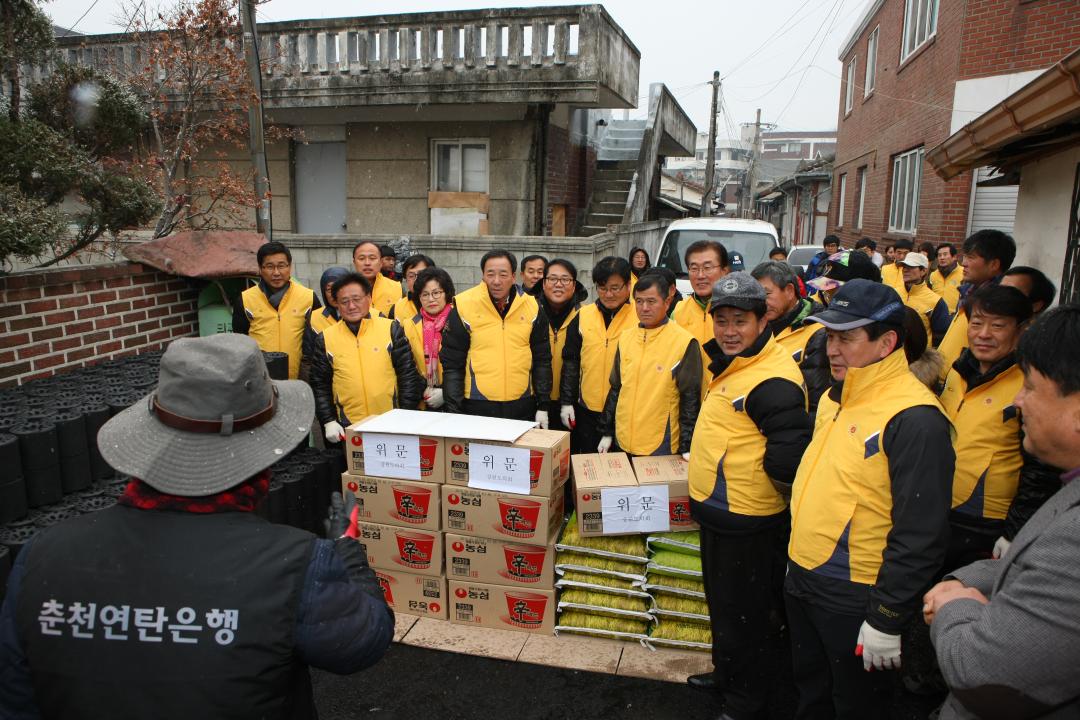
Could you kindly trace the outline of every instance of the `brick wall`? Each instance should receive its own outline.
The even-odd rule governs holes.
[[[904,0],[886,0],[844,59],[844,68],[839,107],[837,153],[833,182],[835,192],[829,218],[829,232],[838,234],[846,245],[865,235],[888,244],[900,236],[888,232],[893,158],[897,154],[922,146],[928,151],[949,135],[954,85],[956,81],[964,19],[964,2],[940,3],[936,36],[900,65],[899,61],[903,30]],[[915,241],[961,242],[966,231],[971,179],[969,172],[946,183],[924,162],[921,175],[921,191]],[[875,90],[866,98],[863,91],[867,58],[867,39],[870,33],[880,26]],[[863,227],[855,227],[857,170],[865,165],[867,177]],[[847,67],[853,57],[857,57],[856,81],[853,108],[849,115],[844,112]],[[844,219],[838,218],[840,174],[847,173]]]
[[[547,207],[554,205],[566,205],[566,235],[572,235],[583,224],[588,208],[596,162],[596,152],[591,146],[572,143],[568,129],[549,123],[547,143],[547,168],[546,187]],[[544,222],[551,221],[549,213]]]
[[[0,387],[13,385],[108,359],[159,349],[173,338],[197,334],[197,291],[191,281],[157,272],[134,263],[116,263],[104,265],[25,272],[0,277]]]
[[[1080,46],[1080,3],[1075,0],[967,0],[967,13],[963,30],[959,70],[959,80],[1042,69],[1049,67]]]

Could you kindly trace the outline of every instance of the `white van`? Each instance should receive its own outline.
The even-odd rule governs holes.
[[[779,244],[777,231],[773,225],[765,221],[733,218],[718,218],[708,217],[675,220],[667,227],[658,252],[653,261],[654,265],[672,270],[676,274],[678,291],[684,295],[693,293],[684,264],[684,253],[692,243],[702,240],[714,240],[720,242],[730,254],[736,251],[742,257],[744,270],[749,271],[768,258],[768,253]]]

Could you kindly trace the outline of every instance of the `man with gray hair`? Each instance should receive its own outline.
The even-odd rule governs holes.
[[[832,381],[826,349],[826,335],[823,327],[815,323],[805,324],[806,318],[825,309],[823,305],[800,296],[797,277],[792,267],[785,262],[765,261],[753,269],[752,275],[766,292],[766,319],[777,342],[788,351],[802,373],[808,399],[811,417],[815,414],[819,398],[828,388]]]

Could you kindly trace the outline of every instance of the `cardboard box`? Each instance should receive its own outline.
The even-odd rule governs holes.
[[[419,444],[421,467],[421,476],[418,481],[441,484],[446,480],[445,442],[442,438],[419,435]],[[365,475],[364,450],[362,438],[366,428],[373,426],[380,416],[372,416],[347,428],[345,441],[346,449],[347,472],[357,475]]]
[[[569,478],[570,460],[570,434],[564,431],[533,429],[526,432],[512,443],[482,440],[475,441],[491,445],[525,448],[530,451],[530,495],[550,497]],[[446,483],[466,487],[469,480],[469,440],[448,439],[446,443],[447,453]]]
[[[553,634],[556,614],[555,591],[530,588],[511,587],[486,583],[449,581],[450,610],[449,617],[452,624],[480,626],[501,629],[522,631],[540,634]]]
[[[441,528],[440,498],[439,485],[426,483],[361,476],[345,473],[342,477],[342,492],[353,492],[360,508],[359,519],[364,521],[390,524],[435,531]]]
[[[624,452],[611,452],[600,454],[580,454],[572,456],[573,482],[579,533],[584,537],[604,535],[601,508],[601,490],[605,488],[624,487],[636,487],[638,483],[629,457]]]
[[[436,577],[376,568],[375,572],[388,604],[394,612],[446,620],[448,616],[447,580],[443,577]]]
[[[561,491],[548,498],[526,495],[517,495],[450,485],[442,485],[443,526],[447,531],[494,539],[520,540],[529,544],[547,545],[553,543],[563,520],[564,496]]]
[[[689,464],[679,454],[670,456],[649,456],[633,457],[632,462],[639,485],[660,483],[669,485],[669,516],[672,531],[685,531],[698,529],[699,525],[691,518],[688,479]]]
[[[500,540],[448,533],[445,537],[446,574],[449,579],[548,589],[554,589],[554,547],[550,545],[537,545],[508,540]]]
[[[367,522],[359,522],[360,535],[358,541],[365,547],[370,567],[392,571],[402,571],[419,575],[436,576],[443,574],[443,538],[442,533]]]

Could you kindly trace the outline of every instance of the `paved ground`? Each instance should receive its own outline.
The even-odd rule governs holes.
[[[437,651],[395,643],[381,662],[365,672],[344,678],[314,671],[315,692],[321,720],[350,720],[360,718],[375,720],[536,720],[642,718],[653,720],[704,720],[716,717],[721,707],[714,700],[681,684],[565,669]],[[795,697],[784,657],[777,657],[778,676],[769,718],[778,720],[792,717]],[[924,720],[935,703],[900,693],[893,709],[893,720]]]

